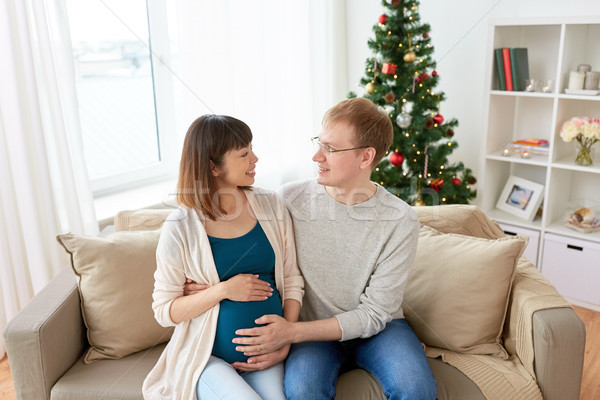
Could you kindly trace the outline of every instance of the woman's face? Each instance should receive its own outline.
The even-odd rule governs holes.
[[[250,186],[254,184],[255,170],[255,166],[258,159],[252,150],[251,143],[245,147],[228,151],[225,155],[223,165],[214,169],[213,174],[216,178],[217,184],[220,189],[225,188],[236,188],[240,186]]]

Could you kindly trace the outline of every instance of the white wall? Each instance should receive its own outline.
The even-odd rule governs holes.
[[[481,138],[483,134],[484,73],[487,48],[488,22],[490,18],[592,16],[600,16],[600,1],[596,0],[422,0],[420,6],[421,23],[429,23],[431,27],[430,35],[435,52],[433,56],[437,63],[437,71],[440,77],[438,88],[446,93],[447,100],[441,104],[441,114],[448,118],[457,118],[459,123],[455,136],[460,147],[451,155],[451,161],[462,161],[478,175],[479,170]],[[357,85],[364,72],[365,59],[372,55],[366,41],[374,36],[371,29],[384,10],[379,0],[346,0],[347,31],[349,47],[347,51],[348,59],[348,89],[362,93]]]

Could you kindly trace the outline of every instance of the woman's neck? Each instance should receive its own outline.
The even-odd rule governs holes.
[[[247,203],[247,200],[243,189],[236,187],[234,188],[218,188],[216,195],[216,199],[221,209],[222,209],[228,214],[224,216],[224,219],[231,219],[231,217],[237,215],[239,216],[243,209]]]

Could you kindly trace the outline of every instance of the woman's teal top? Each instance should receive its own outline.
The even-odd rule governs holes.
[[[239,329],[256,327],[255,320],[266,314],[276,314],[282,317],[282,303],[280,295],[276,288],[274,272],[275,260],[275,255],[270,243],[258,221],[254,228],[246,234],[236,238],[219,238],[208,236],[212,251],[217,271],[222,282],[238,274],[258,274],[260,279],[270,283],[274,290],[272,296],[263,301],[242,302],[227,300],[220,301],[220,309],[212,355],[220,358],[229,363],[237,361],[245,362],[249,358],[241,352],[235,350],[236,344],[232,343],[232,339],[238,336],[234,332]]]

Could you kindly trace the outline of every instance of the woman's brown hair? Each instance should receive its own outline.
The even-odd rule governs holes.
[[[211,162],[218,168],[222,168],[225,154],[229,151],[238,149],[248,146],[252,140],[252,133],[249,127],[243,122],[233,117],[220,115],[203,115],[195,120],[189,127],[184,141],[180,165],[177,187],[177,203],[199,211],[214,221],[218,216],[227,214],[215,200],[217,192],[217,186],[215,178],[212,173]],[[244,190],[250,187],[243,187]]]

